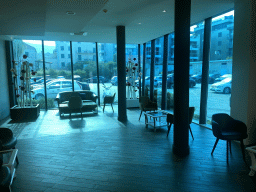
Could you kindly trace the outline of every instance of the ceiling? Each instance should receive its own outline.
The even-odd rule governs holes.
[[[0,13],[0,38],[5,39],[16,39],[39,40],[82,41],[89,42],[116,43],[116,26],[121,25],[125,26],[126,32],[126,43],[136,44],[143,43],[153,39],[157,38],[174,31],[174,0],[21,0],[1,0]],[[199,22],[211,16],[216,16],[234,8],[234,0],[191,0],[191,25]],[[70,35],[70,33],[78,33],[81,32],[87,32],[87,36],[79,35]],[[76,15],[67,15],[66,11],[72,11]]]

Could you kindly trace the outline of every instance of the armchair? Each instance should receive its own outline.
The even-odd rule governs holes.
[[[144,112],[149,111],[154,111],[158,109],[157,104],[157,103],[151,101],[148,96],[143,96],[139,98],[139,107],[141,111],[139,119],[140,120],[143,110]]]
[[[83,118],[82,113],[82,109],[83,105],[82,104],[82,100],[80,96],[75,96],[77,97],[71,97],[69,100],[68,106],[70,114],[70,119],[71,117],[71,113],[74,112],[80,112],[81,114],[81,118]]]
[[[247,138],[247,129],[246,125],[242,122],[238,120],[233,119],[232,117],[227,114],[223,113],[217,113],[219,114],[214,114],[212,117],[212,128],[213,134],[216,138],[216,141],[212,150],[211,155],[212,155],[214,151],[219,140],[219,139],[228,141],[227,142],[226,152],[227,156],[227,163],[228,161],[228,152],[230,149],[230,154],[231,152],[231,140],[236,140],[240,141],[244,162],[245,160],[245,153],[244,148],[243,139]]]
[[[10,129],[6,128],[0,128],[0,151],[10,150],[11,149],[15,149],[15,147],[17,143],[17,138],[13,136],[13,132]],[[16,163],[19,164],[18,158],[16,155]]]
[[[115,95],[116,94],[115,92],[113,96],[105,96],[104,99],[103,114],[104,112],[105,106],[106,104],[110,104],[112,108],[112,109],[114,113],[113,105],[112,105],[114,101]]]
[[[193,139],[194,141],[194,139],[191,128],[190,123],[191,125],[192,121],[194,115],[195,107],[189,107],[189,128],[191,135]],[[167,137],[168,137],[170,130],[170,129],[172,125],[173,123],[174,125],[174,115],[172,114],[167,114],[167,124],[168,128]]]

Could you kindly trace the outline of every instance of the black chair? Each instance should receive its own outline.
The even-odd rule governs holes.
[[[192,121],[194,115],[195,107],[189,107],[189,128],[191,135],[193,139],[194,141],[194,139],[191,128],[190,123],[191,125]],[[174,115],[172,114],[167,114],[167,121],[166,119],[168,128],[167,137],[168,137],[170,130],[170,129],[172,125],[173,123],[174,125]]]
[[[114,111],[113,106],[115,95],[116,94],[115,92],[113,96],[105,96],[104,99],[103,114],[104,112],[105,106],[106,104],[110,104],[112,108],[114,114]]]
[[[10,129],[6,128],[0,128],[0,151],[8,150],[13,149],[15,149],[15,147],[17,143],[17,138],[13,136],[13,132]],[[18,157],[16,157],[16,163],[19,164]]]
[[[211,155],[214,151],[219,140],[219,139],[228,141],[227,142],[227,147],[226,151],[227,157],[227,163],[228,161],[228,152],[230,149],[230,154],[231,152],[231,140],[236,140],[240,141],[244,162],[245,160],[245,153],[243,139],[246,139],[248,135],[247,134],[247,129],[246,124],[238,120],[233,119],[232,117],[227,114],[223,113],[219,113],[217,114],[212,115],[212,128],[213,134],[216,138],[216,141],[212,150]]]
[[[141,96],[139,99],[139,107],[141,111],[139,119],[140,120],[143,110],[145,112],[150,111],[154,111],[158,110],[158,107],[156,102],[152,102],[149,98],[148,96]]]
[[[74,98],[74,96],[70,98],[69,101],[68,105],[70,114],[70,119],[71,117],[71,113],[73,113],[80,112],[81,114],[81,118],[83,118],[82,111],[83,103],[82,105],[82,100],[80,96],[75,96]]]
[[[6,191],[10,192],[11,190],[10,186],[11,182],[11,173],[9,168],[5,166],[3,166],[3,161],[1,157],[0,160],[0,191],[3,192],[8,192]]]

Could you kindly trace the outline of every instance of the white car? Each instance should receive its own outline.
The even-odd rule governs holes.
[[[217,92],[223,93],[226,94],[232,93],[231,92],[232,78],[227,78],[219,82],[215,83],[211,85],[210,90]]]
[[[72,82],[71,80],[61,79],[57,79],[52,81],[51,81],[46,84],[47,92],[47,98],[56,98],[56,97],[59,92],[68,91],[72,91]],[[34,98],[37,100],[45,97],[45,95],[44,86],[38,86],[33,89],[32,98]],[[81,84],[80,86],[77,82],[78,81],[74,81],[74,89],[77,90],[82,90]]]

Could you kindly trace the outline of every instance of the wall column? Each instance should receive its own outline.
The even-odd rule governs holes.
[[[188,143],[189,139],[189,103],[189,66],[190,58],[189,60],[190,52],[190,18],[191,4],[191,0],[182,0],[184,1],[175,0],[175,35],[174,40],[175,44],[174,51],[174,109],[174,137],[173,152],[177,155],[182,157],[189,154],[189,147]]]
[[[126,101],[126,74],[125,49],[125,26],[117,26],[116,28],[116,32],[117,50],[117,66],[118,86],[118,120],[121,121],[125,121],[127,120]]]
[[[248,137],[245,143],[247,145],[256,143],[256,101],[256,80],[255,76],[256,72],[256,11],[256,2],[253,0],[235,0],[234,13],[235,13],[234,20],[234,30],[233,53],[232,82],[231,99],[231,116],[236,119],[243,121],[247,125]]]

